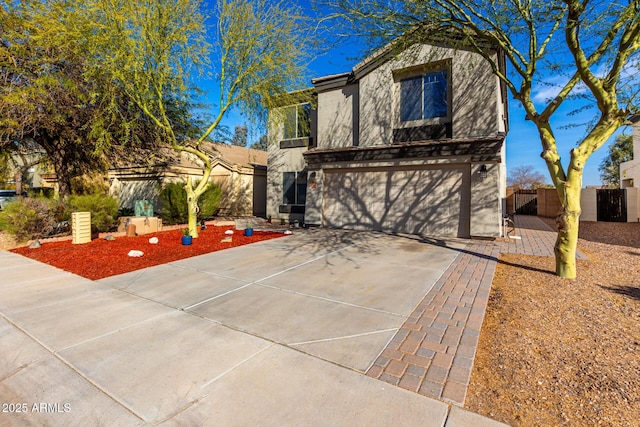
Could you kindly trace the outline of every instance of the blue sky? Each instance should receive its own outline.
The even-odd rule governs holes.
[[[524,111],[517,100],[509,99],[509,107],[510,129],[506,139],[507,145],[507,165],[508,171],[519,166],[531,165],[545,176],[549,183],[548,173],[544,162],[540,156],[542,149],[535,126],[531,123],[524,120]],[[349,71],[361,60],[363,51],[362,47],[357,39],[347,39],[343,42],[334,39],[336,47],[329,52],[318,56],[309,63],[309,74],[310,78],[325,76]],[[564,106],[555,113],[551,120],[557,140],[558,148],[565,170],[568,163],[570,150],[581,140],[585,129],[581,127],[563,127],[577,121],[586,121],[585,117],[592,115],[596,112],[590,109],[577,116],[568,115],[576,107],[567,101]],[[607,156],[609,144],[613,141],[614,135],[608,143],[593,154],[586,163],[583,178],[583,186],[601,185],[600,174],[598,168],[603,159]],[[237,124],[244,124],[245,120],[236,111],[231,111],[223,122],[232,132]],[[534,101],[543,101],[554,87],[546,85],[538,92],[534,91]],[[250,130],[249,139],[250,143],[257,140],[261,131],[255,130]],[[214,82],[207,82],[205,89],[210,89]],[[623,131],[630,132],[624,129],[618,131],[616,135]],[[553,83],[553,77],[548,80]],[[311,86],[311,80],[307,87]],[[214,103],[212,98],[209,102]]]

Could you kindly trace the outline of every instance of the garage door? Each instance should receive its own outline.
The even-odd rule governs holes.
[[[470,165],[448,165],[435,167],[405,168],[382,168],[325,170],[323,190],[324,225],[329,227],[454,237],[470,237]]]

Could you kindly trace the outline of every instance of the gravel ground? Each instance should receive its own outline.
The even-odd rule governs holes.
[[[493,283],[466,403],[466,408],[514,426],[640,426],[640,223],[607,223],[581,222],[579,248],[590,257],[590,261],[578,261],[578,278],[573,281],[556,278],[554,258],[512,255],[501,256]]]
[[[19,246],[17,241],[11,236],[7,233],[3,231],[0,231],[0,250],[7,250],[12,249]]]

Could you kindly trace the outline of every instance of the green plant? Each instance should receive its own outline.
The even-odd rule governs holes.
[[[281,225],[285,225],[286,223],[286,219],[284,218],[280,218],[280,223]]]
[[[188,220],[188,212],[186,191],[184,189],[184,183],[169,183],[162,188],[160,195],[161,204],[160,213],[164,223],[169,224],[185,224]],[[198,202],[199,208],[199,218],[203,219],[214,215],[219,210],[221,195],[221,188],[213,183],[200,198]]]
[[[181,231],[184,237],[185,236],[190,236],[191,234],[191,230],[186,228],[185,229],[181,229]]]
[[[114,197],[108,196],[98,193],[99,194],[79,195],[71,195],[67,200],[68,209],[72,212],[91,212],[91,223],[93,231],[103,232],[108,230],[114,226],[116,217],[118,212],[118,201]]]
[[[0,230],[6,231],[20,241],[41,237],[58,222],[56,217],[58,204],[42,198],[23,198],[7,205],[6,208],[0,211]]]

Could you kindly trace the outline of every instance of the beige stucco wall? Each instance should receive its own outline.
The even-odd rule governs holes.
[[[329,148],[357,146],[359,137],[358,130],[359,87],[356,83],[339,89],[318,93],[318,108],[317,112],[318,122],[318,147]]]
[[[581,190],[581,210],[580,221],[597,221],[597,189],[593,188],[586,188]]]
[[[538,216],[554,218],[558,215],[562,208],[557,192],[556,188],[537,188],[537,212]]]
[[[307,197],[305,215],[304,219],[306,223],[316,225],[322,225],[323,199],[323,187],[324,177],[323,172],[320,168],[319,170],[309,170],[307,190]]]
[[[424,124],[437,124],[451,121],[453,125],[453,138],[466,138],[492,136],[505,131],[504,118],[504,107],[500,93],[499,81],[486,61],[479,55],[471,52],[439,47],[422,46],[413,50],[408,51],[385,63],[360,79],[360,134],[359,143],[363,146],[385,144],[392,142],[392,128],[409,127]],[[437,118],[422,122],[401,123],[399,119],[399,97],[400,84],[398,79],[394,79],[394,74],[423,64],[428,64],[433,62],[450,63],[451,71],[450,83],[451,111],[451,118]],[[319,129],[325,128],[325,124],[320,122]]]
[[[620,187],[623,188],[632,187],[640,188],[640,121],[633,124],[633,160],[626,162],[622,162],[620,165]]]
[[[250,216],[254,214],[254,208],[253,204],[254,198],[254,176],[251,171],[234,168],[230,170],[220,165],[215,167],[210,180],[221,187],[222,193],[220,208],[220,215],[241,216]]]
[[[283,201],[283,172],[298,172],[304,170],[306,166],[303,155],[304,152],[308,150],[308,147],[280,148],[280,142],[283,137],[283,128],[282,124],[272,119],[269,129],[268,162],[267,185],[267,205],[266,214],[271,216],[273,219],[280,218],[284,218],[287,220],[302,219],[302,215],[279,213],[279,207]],[[312,136],[315,130],[314,126],[315,120],[312,113]]]
[[[279,149],[279,146],[271,143],[268,150],[269,154],[269,162],[267,178],[267,215],[271,215],[272,218],[299,219],[284,213],[279,213],[278,208],[283,202],[283,172],[298,172],[304,170],[305,166],[304,158],[302,153],[309,149],[306,147],[300,147],[283,149]]]
[[[482,164],[477,163],[471,165],[471,189],[470,212],[470,232],[471,236],[489,237],[500,237],[501,231],[502,205],[502,198],[497,196],[496,191],[496,187],[500,187],[501,173],[501,169],[500,164],[493,164],[485,163],[487,170],[487,174],[485,178],[480,177],[480,169]]]
[[[640,222],[640,188],[634,187],[626,188],[627,217],[627,222]]]

